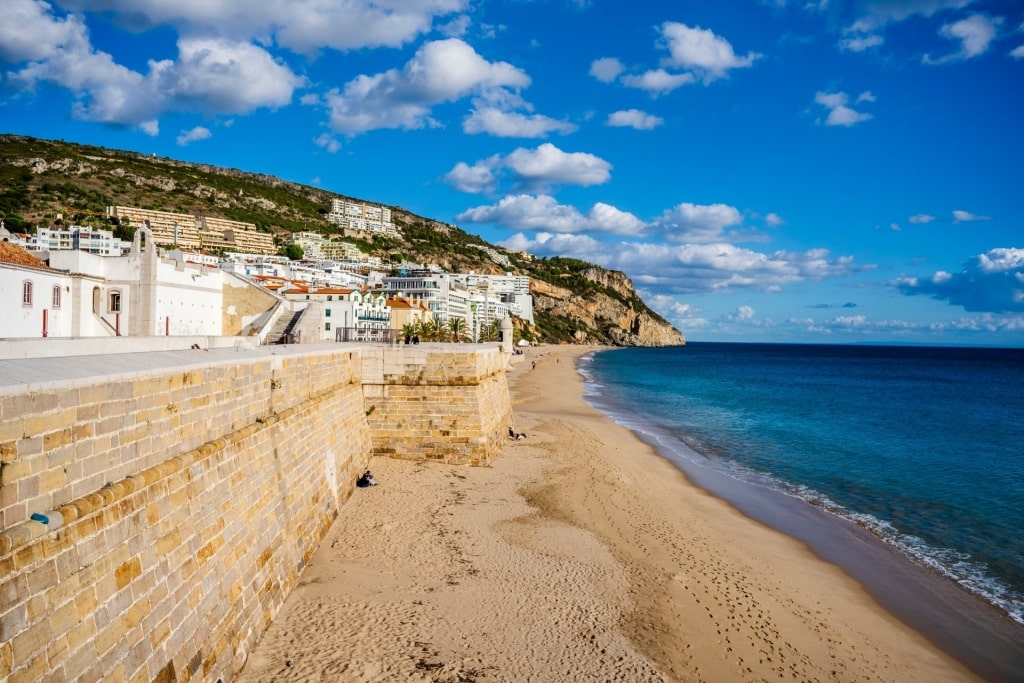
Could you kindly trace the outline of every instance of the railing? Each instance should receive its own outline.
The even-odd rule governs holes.
[[[405,337],[401,330],[356,328],[350,327],[340,327],[335,329],[335,337],[337,342],[385,343],[397,343]]]

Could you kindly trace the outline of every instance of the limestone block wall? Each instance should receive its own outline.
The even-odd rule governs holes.
[[[508,358],[497,346],[479,345],[423,344],[368,348],[363,354],[363,391],[374,454],[406,459],[424,459],[455,464],[488,465],[499,452],[512,422],[511,402],[505,375]]]
[[[229,681],[284,601],[370,457],[371,443],[363,405],[360,356],[334,348],[274,355],[258,350],[217,362],[34,384],[27,388],[0,387],[0,677],[10,681]]]

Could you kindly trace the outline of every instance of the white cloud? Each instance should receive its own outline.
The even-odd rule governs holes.
[[[872,115],[856,111],[847,106],[848,97],[845,92],[828,93],[819,91],[815,97],[815,102],[830,110],[824,124],[828,126],[852,126],[857,123],[872,119]]]
[[[981,221],[991,220],[988,216],[974,214],[967,211],[959,210],[953,210],[953,217],[954,223]]]
[[[338,140],[328,133],[322,133],[314,139],[314,143],[318,146],[325,149],[329,153],[333,154],[341,149],[341,145]]]
[[[22,68],[9,74],[10,84],[30,89],[42,82],[49,82],[72,91],[76,98],[72,113],[80,119],[143,127],[148,134],[156,134],[159,116],[166,111],[200,111],[206,113],[244,113],[260,107],[280,107],[290,102],[294,90],[304,84],[304,80],[276,61],[264,49],[249,43],[210,38],[179,38],[177,60],[150,61],[148,74],[139,73],[116,63],[111,55],[93,48],[83,24],[72,16],[62,19],[42,13],[53,9],[48,5],[28,0],[14,0],[16,10],[23,12],[36,44],[32,51],[26,51],[5,32],[0,34],[0,51],[15,57],[35,59]]]
[[[644,223],[631,214],[604,203],[596,203],[586,215],[582,214],[572,206],[560,204],[550,195],[516,195],[503,198],[495,205],[475,207],[459,214],[456,220],[473,223],[493,223],[508,229],[573,234],[593,232],[626,235],[640,235],[645,227]]]
[[[661,35],[671,55],[663,61],[663,66],[670,66],[687,70],[697,75],[706,83],[716,79],[726,77],[731,69],[750,67],[760,55],[751,51],[744,57],[737,56],[728,41],[709,30],[674,22],[664,22],[661,27]]]
[[[915,214],[908,219],[911,224],[925,224],[933,222],[936,218],[935,216],[927,214]]]
[[[502,179],[508,178],[515,189],[542,190],[552,185],[563,185],[588,186],[603,184],[610,179],[611,164],[596,156],[586,153],[567,153],[551,143],[544,143],[533,149],[518,148],[506,156],[495,155],[470,165],[460,162],[444,177],[445,181],[461,191],[476,193],[494,190]]]
[[[392,128],[415,129],[436,124],[429,117],[431,107],[442,102],[455,101],[469,95],[484,93],[489,90],[507,88],[517,89],[527,87],[531,81],[523,71],[505,62],[488,62],[466,43],[457,38],[425,43],[401,70],[394,69],[375,75],[361,75],[346,84],[342,91],[334,90],[327,93],[326,98],[330,111],[330,125],[334,131],[354,135],[371,130]]]
[[[167,97],[183,105],[191,104],[201,111],[243,113],[262,107],[276,108],[289,104],[295,89],[305,84],[305,79],[294,74],[285,66],[277,61],[264,49],[248,43],[208,38],[199,39],[183,38],[178,40],[179,56],[177,61],[150,62],[155,87]]]
[[[725,229],[740,224],[743,219],[739,210],[734,207],[719,203],[708,205],[701,205],[684,202],[664,212],[657,222],[658,228],[666,233],[667,237],[677,242],[707,243],[720,240]]]
[[[765,223],[770,227],[778,227],[786,223],[777,213],[772,212],[765,216]]]
[[[1008,54],[1015,59],[1024,59],[1024,44],[1014,49]]]
[[[501,163],[500,157],[495,156],[470,166],[464,162],[458,162],[455,167],[444,176],[444,181],[451,185],[456,189],[463,192],[476,194],[493,190],[497,182],[495,170]]]
[[[40,0],[6,0],[3,9],[3,20],[0,24],[0,61],[15,63],[30,60],[41,60],[51,57],[59,50],[80,51],[88,49],[87,31],[80,17],[74,15],[58,18],[50,14],[51,5]]]
[[[890,23],[899,22],[917,15],[929,17],[941,11],[960,9],[971,4],[974,0],[867,0],[859,5],[863,9],[855,22],[844,30],[848,32],[870,33],[883,28]]]
[[[905,295],[924,295],[939,300],[943,300],[972,312],[1005,313],[1024,313],[1024,248],[995,248],[967,260],[959,273],[938,271],[929,278],[903,277],[892,283]]]
[[[588,73],[593,77],[602,82],[609,83],[614,81],[619,75],[625,71],[624,65],[617,58],[601,58],[592,62]]]
[[[202,126],[197,126],[187,131],[183,131],[176,137],[176,143],[180,146],[185,146],[193,142],[208,139],[213,136],[210,130]]]
[[[521,182],[527,185],[569,184],[580,186],[589,186],[603,184],[610,179],[611,164],[596,156],[588,153],[567,153],[549,143],[545,143],[533,149],[518,148],[505,157],[504,165],[514,173]]]
[[[604,243],[582,234],[564,234],[543,230],[530,237],[521,233],[501,243],[505,248],[527,251],[541,256],[558,255],[578,258],[609,268],[625,272],[634,282],[644,286],[646,301],[649,294],[663,301],[672,294],[718,293],[746,289],[775,292],[790,284],[844,276],[866,269],[855,265],[851,257],[831,258],[827,250],[819,249],[798,253],[779,251],[769,254],[743,249],[727,243],[670,245],[639,242]],[[549,208],[541,206],[536,213]],[[533,230],[532,224],[522,229]]]
[[[1001,18],[991,19],[983,15],[977,14],[951,24],[944,25],[940,30],[940,35],[960,43],[960,48],[957,52],[935,59],[926,54],[922,61],[927,64],[941,64],[969,59],[980,55],[987,51],[990,44],[995,39],[997,26],[1002,22]]]
[[[665,120],[660,117],[652,115],[637,109],[628,109],[614,112],[607,117],[606,126],[619,127],[631,127],[638,130],[650,130],[663,124]]]
[[[561,121],[542,115],[530,115],[508,111],[492,107],[479,107],[463,120],[463,131],[469,134],[487,133],[496,137],[542,138],[551,133],[569,134],[579,129],[576,125],[566,121]]]
[[[696,77],[691,73],[684,73],[674,74],[662,69],[647,71],[639,75],[626,75],[621,78],[622,84],[628,87],[648,91],[651,95],[663,94],[696,81]]]
[[[118,21],[138,31],[162,25],[173,25],[184,35],[209,35],[213,28],[221,36],[240,41],[258,40],[266,44],[272,43],[302,53],[312,53],[320,49],[353,50],[369,47],[399,47],[430,31],[435,18],[450,17],[468,7],[468,0],[415,0],[411,1],[343,0],[264,0],[255,3],[223,0],[63,0],[61,4],[71,9],[109,13]],[[459,17],[453,17],[454,25],[458,25]]]

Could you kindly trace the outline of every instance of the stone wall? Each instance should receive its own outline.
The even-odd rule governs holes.
[[[504,370],[507,357],[494,347],[367,347],[303,346],[238,348],[0,361],[0,681],[230,681],[284,602],[373,453],[472,464],[488,464],[503,444],[511,412]]]
[[[4,533],[0,533],[0,677],[10,681],[228,681],[275,615],[369,461],[370,447],[359,382],[361,371],[358,353],[319,352],[235,361],[185,369],[51,384],[35,391],[0,396]]]
[[[424,459],[454,464],[487,465],[500,450],[511,424],[511,404],[505,373],[509,356],[496,346],[475,345],[422,344],[369,348],[363,356],[363,389],[374,454],[405,459]]]

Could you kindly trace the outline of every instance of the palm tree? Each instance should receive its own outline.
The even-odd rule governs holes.
[[[453,341],[457,343],[461,341],[461,337],[466,333],[466,323],[464,319],[460,317],[456,317],[448,320],[448,327],[452,335]]]

